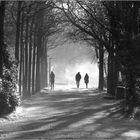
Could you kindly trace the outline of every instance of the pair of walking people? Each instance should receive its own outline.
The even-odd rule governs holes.
[[[78,72],[75,77],[77,88],[79,88],[80,84],[81,76],[80,72]],[[85,85],[86,83],[86,88],[88,88],[89,78],[88,74],[86,72],[84,79]]]

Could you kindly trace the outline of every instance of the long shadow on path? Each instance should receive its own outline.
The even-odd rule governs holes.
[[[47,94],[45,90],[38,98],[31,98],[32,102],[27,102],[22,105],[27,107],[40,107],[32,111],[29,111],[30,115],[29,120],[27,120],[15,130],[10,129],[7,131],[9,134],[9,139],[47,139],[51,140],[60,139],[88,139],[92,138],[105,139],[117,139],[115,138],[124,139],[129,137],[123,135],[130,130],[126,121],[122,119],[117,119],[121,116],[110,116],[110,114],[114,109],[115,105],[115,101],[109,100],[105,100],[103,97],[103,93],[100,93],[96,90],[84,90],[64,91],[60,90],[58,91],[54,91]],[[131,130],[135,129],[137,131],[136,124],[134,125],[131,124]],[[138,137],[138,136],[134,138],[136,139]]]

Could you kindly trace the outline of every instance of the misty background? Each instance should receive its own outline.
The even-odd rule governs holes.
[[[49,56],[51,59],[51,70],[54,71],[55,75],[55,83],[58,84],[65,84],[70,87],[76,87],[75,80],[75,76],[77,72],[80,72],[82,77],[80,83],[80,87],[85,88],[84,79],[85,74],[88,73],[89,77],[89,88],[94,88],[98,86],[98,66],[97,61],[93,55],[95,56],[95,53],[90,46],[89,48],[88,45],[81,42],[79,43],[77,43],[67,42],[62,45],[57,47],[49,52]]]

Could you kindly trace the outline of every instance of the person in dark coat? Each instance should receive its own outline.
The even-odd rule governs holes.
[[[55,75],[51,70],[50,77],[50,83],[51,89],[54,89]]]
[[[89,78],[88,74],[86,72],[84,79],[85,85],[86,83],[86,88],[88,88]]]
[[[81,76],[80,72],[78,72],[75,77],[77,88],[79,88],[81,77]]]

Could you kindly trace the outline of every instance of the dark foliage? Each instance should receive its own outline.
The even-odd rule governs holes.
[[[10,69],[6,69],[6,67],[3,71],[3,76],[1,81],[0,102],[0,116],[9,114],[13,112],[19,104],[19,100],[20,101],[18,96],[16,94],[16,69],[14,68],[17,68],[13,65]]]
[[[16,105],[17,107],[19,103],[19,100],[15,94],[14,96],[11,92],[7,92],[1,91],[0,94],[0,116],[6,115],[11,113],[16,109]]]
[[[16,89],[17,75],[17,68],[14,62],[11,61],[9,57],[10,56],[7,49],[7,46],[5,45],[3,56],[4,56],[3,67],[3,72],[2,76],[0,83],[0,116],[7,115],[13,112],[19,104],[19,98],[16,93]]]

